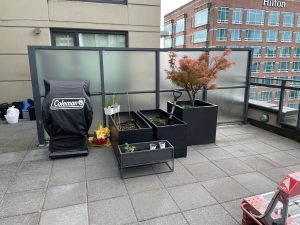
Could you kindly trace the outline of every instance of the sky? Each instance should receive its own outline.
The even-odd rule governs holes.
[[[192,0],[161,0],[161,30],[163,30],[163,19],[164,15],[165,15],[179,7],[191,1]]]

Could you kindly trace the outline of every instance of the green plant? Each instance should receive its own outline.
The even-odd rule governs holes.
[[[157,116],[158,117],[153,117],[149,118],[150,121],[158,126],[165,126],[167,122],[166,121],[165,119]]]
[[[126,141],[125,146],[124,148],[126,153],[131,153],[135,151],[136,147],[133,145],[129,145]]]
[[[211,81],[217,79],[218,72],[225,70],[230,67],[233,63],[225,58],[230,54],[231,50],[227,48],[221,56],[212,56],[211,58],[207,52],[203,53],[196,59],[192,59],[187,56],[185,56],[179,60],[178,67],[176,62],[177,60],[177,56],[175,52],[170,52],[169,56],[169,60],[170,70],[165,70],[167,74],[167,79],[170,79],[172,83],[184,89],[187,93],[189,97],[192,106],[195,106],[195,101],[196,95],[199,90],[204,87],[210,89],[216,89],[218,85],[214,84],[210,84]]]
[[[114,106],[119,104],[116,102],[116,96],[112,95],[114,96],[110,96],[105,102],[105,106],[106,108],[110,106],[110,107],[114,107]]]

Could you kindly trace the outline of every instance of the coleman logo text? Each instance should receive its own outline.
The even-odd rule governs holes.
[[[52,101],[50,108],[52,110],[69,109],[82,109],[84,107],[85,103],[85,98],[54,98]]]

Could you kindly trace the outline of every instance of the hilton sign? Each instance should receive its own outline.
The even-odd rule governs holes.
[[[263,0],[263,5],[265,6],[274,7],[281,8],[285,8],[286,6],[286,2],[282,1],[272,0]]]

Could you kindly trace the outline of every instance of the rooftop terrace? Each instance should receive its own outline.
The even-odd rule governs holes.
[[[275,190],[279,181],[287,174],[300,169],[300,143],[291,140],[249,125],[227,125],[218,127],[216,144],[189,146],[187,158],[180,158],[175,160],[175,171],[170,173],[158,174],[166,168],[162,165],[150,166],[128,170],[126,175],[133,175],[154,174],[141,177],[122,180],[119,174],[115,158],[111,148],[90,148],[90,154],[86,157],[73,158],[58,160],[49,160],[47,148],[37,148],[36,126],[35,122],[22,122],[17,125],[0,124],[0,225],[22,224],[41,225],[152,225],[182,225],[241,224],[242,213],[239,207],[243,197]]]

